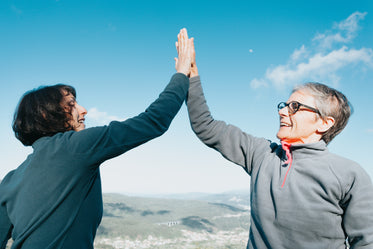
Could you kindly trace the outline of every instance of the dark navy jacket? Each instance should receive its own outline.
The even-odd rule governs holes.
[[[189,80],[184,74],[177,73],[172,77],[170,82],[158,99],[149,106],[146,111],[135,117],[122,122],[113,121],[108,126],[89,128],[78,132],[72,131],[57,134],[51,137],[44,137],[37,140],[32,146],[34,150],[28,157],[17,169],[10,172],[3,180],[0,185],[0,248],[4,249],[10,236],[14,241],[12,248],[37,249],[80,248],[78,249],[93,248],[93,243],[97,228],[101,221],[103,208],[99,166],[106,160],[110,159],[163,134],[168,128],[172,120],[180,108],[187,95]]]

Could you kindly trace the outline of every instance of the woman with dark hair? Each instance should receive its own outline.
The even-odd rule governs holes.
[[[33,151],[19,167],[7,174],[0,185],[0,249],[5,248],[9,237],[13,239],[12,249],[20,248],[24,249],[93,248],[93,243],[97,228],[101,220],[103,209],[99,166],[104,161],[120,155],[129,150],[163,134],[168,128],[172,120],[185,100],[189,84],[188,76],[190,72],[191,60],[191,43],[184,28],[179,35],[178,58],[176,62],[177,73],[173,75],[169,83],[157,100],[152,103],[145,111],[137,116],[122,122],[113,121],[107,126],[85,129],[84,117],[87,113],[86,109],[76,103],[76,93],[73,87],[65,85],[57,85],[40,88],[26,93],[21,100],[15,113],[13,127],[16,136],[24,145],[33,147]]]
[[[21,141],[26,146],[30,146],[38,139],[45,136],[52,136],[57,133],[72,130],[78,131],[79,130],[84,129],[84,119],[82,120],[81,125],[75,126],[71,123],[73,119],[73,113],[72,113],[74,105],[78,105],[76,109],[82,110],[81,115],[83,119],[88,112],[76,103],[76,90],[71,86],[60,84],[51,86],[44,86],[26,93],[21,100],[15,113],[13,123],[13,130],[17,139]]]

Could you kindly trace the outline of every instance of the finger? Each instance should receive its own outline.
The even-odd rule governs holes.
[[[189,39],[188,42],[189,49],[188,50],[189,54],[188,54],[191,58],[193,60],[194,49],[193,44],[193,39]]]
[[[182,33],[182,39],[181,39],[183,42],[183,48],[182,46],[183,52],[187,52],[189,48],[189,45],[187,33],[185,28],[183,28]]]
[[[194,38],[189,39],[191,40],[191,48],[192,52],[191,50],[192,54],[192,63],[195,63],[195,49],[194,42]]]
[[[180,48],[181,39],[182,35],[181,31],[180,31],[177,37],[178,39],[178,43]]]
[[[183,48],[184,44],[183,34],[183,30],[180,30],[180,32],[178,36],[179,54]]]
[[[186,28],[183,28],[183,34],[182,35],[185,42],[187,45],[188,37],[188,36]]]
[[[190,45],[193,52],[194,52],[195,49],[194,44],[194,38],[190,38]]]
[[[186,38],[187,39],[188,39],[188,35],[187,30],[188,29],[184,28],[184,35]]]

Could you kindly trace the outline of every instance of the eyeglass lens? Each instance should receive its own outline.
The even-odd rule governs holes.
[[[293,114],[298,111],[299,107],[300,107],[300,103],[296,102],[292,102],[288,103],[284,102],[280,102],[277,107],[278,107],[278,110],[280,110],[286,107],[288,107],[289,113],[292,114]]]
[[[290,102],[288,105],[290,113],[295,114],[293,113],[297,112],[300,106],[301,105],[297,102]]]

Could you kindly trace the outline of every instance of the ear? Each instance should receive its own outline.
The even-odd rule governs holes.
[[[324,119],[320,118],[320,122],[321,122],[319,126],[317,131],[320,133],[324,133],[330,129],[335,123],[335,119],[332,117],[329,116]]]

